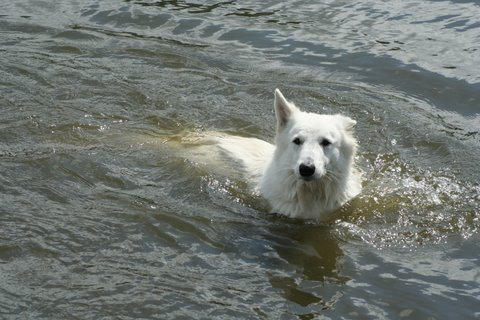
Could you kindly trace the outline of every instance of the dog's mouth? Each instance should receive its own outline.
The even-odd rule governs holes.
[[[324,176],[325,175],[321,175],[316,173],[315,174],[307,176],[297,175],[297,179],[301,181],[307,182],[307,183],[321,180]]]
[[[308,182],[315,180],[317,178],[313,175],[311,176],[300,176],[300,180],[302,180]]]
[[[308,183],[309,182],[319,181],[325,178],[327,178],[325,173],[321,172],[315,172],[314,174],[310,175],[302,175],[297,173],[297,179]]]

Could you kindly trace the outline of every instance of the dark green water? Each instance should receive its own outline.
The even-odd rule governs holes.
[[[321,1],[223,1],[20,1],[0,4],[0,319],[476,319],[480,318],[480,168],[480,7],[475,1]],[[219,131],[271,140],[274,131],[273,90],[277,87],[304,110],[346,114],[358,120],[357,135],[361,148],[357,163],[365,173],[363,194],[342,210],[337,222],[327,225],[291,220],[267,214],[242,180],[200,165],[192,157],[184,157],[164,143],[166,137],[181,137],[187,132]]]

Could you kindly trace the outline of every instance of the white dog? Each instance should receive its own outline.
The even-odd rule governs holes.
[[[276,88],[274,105],[277,121],[275,146],[259,139],[230,136],[217,137],[218,146],[230,157],[237,160],[243,165],[245,172],[254,183],[257,190],[269,203],[273,212],[283,214],[293,218],[324,220],[328,218],[330,213],[360,193],[361,189],[360,173],[353,167],[357,144],[352,132],[357,121],[343,115],[324,115],[302,112],[292,103],[287,101],[280,91]]]

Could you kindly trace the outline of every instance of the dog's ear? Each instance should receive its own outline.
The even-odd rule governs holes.
[[[340,118],[343,129],[348,132],[353,132],[354,130],[354,128],[357,122],[356,120],[352,119],[349,117],[341,115],[338,115],[339,119]]]
[[[279,89],[276,89],[275,92],[274,107],[277,120],[277,132],[281,131],[285,126],[292,115],[298,110],[293,103],[288,102],[283,95]]]

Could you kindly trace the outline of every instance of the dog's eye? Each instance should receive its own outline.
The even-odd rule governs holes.
[[[331,145],[331,141],[327,140],[328,139],[323,139],[320,143],[320,144],[322,147],[326,147],[330,145]]]
[[[292,142],[297,145],[299,145],[303,142],[298,138],[299,137],[295,138]]]

